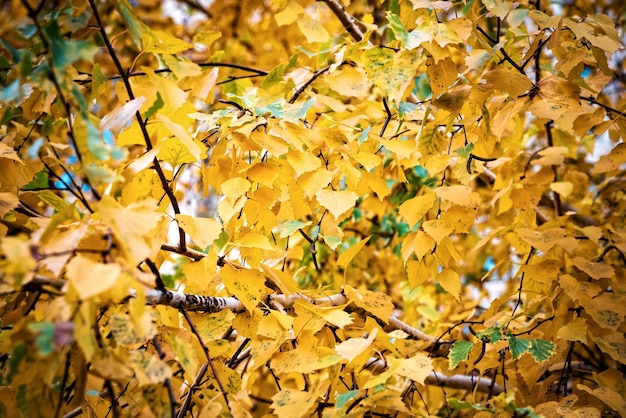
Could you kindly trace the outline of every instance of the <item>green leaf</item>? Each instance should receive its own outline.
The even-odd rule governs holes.
[[[466,361],[474,345],[473,343],[466,341],[458,340],[455,341],[451,350],[449,354],[449,370],[453,369],[462,361]]]
[[[37,193],[40,199],[52,206],[55,210],[59,212],[63,210],[68,204],[62,198],[58,196],[50,190],[44,190]]]
[[[503,336],[500,328],[498,327],[490,327],[482,331],[478,332],[477,331],[476,337],[481,339],[485,337],[489,338],[489,343],[494,343],[499,341],[503,339]]]
[[[454,398],[450,398],[448,402],[451,407],[455,410],[471,409],[480,410],[485,410],[487,409],[479,404],[474,404],[470,402],[465,401]]]
[[[147,119],[151,117],[157,113],[157,111],[164,107],[164,102],[162,98],[162,97],[158,91],[157,93],[157,97],[156,99],[152,105],[144,114],[144,118]]]
[[[531,346],[530,344],[529,352],[536,362],[541,363],[549,359],[553,355],[555,354],[556,348],[555,344],[550,341],[546,340],[536,339],[531,339]]]
[[[531,344],[530,340],[518,338],[511,334],[506,336],[509,342],[509,347],[512,354],[514,360],[518,359],[519,357],[530,349]]]
[[[55,349],[55,325],[50,322],[41,322],[39,323],[32,323],[28,325],[29,330],[30,330],[36,334],[35,340],[35,344],[39,350],[40,354],[46,356],[52,353]]]
[[[396,39],[400,40],[405,48],[406,46],[409,34],[407,30],[402,23],[397,15],[391,12],[387,12],[387,18],[389,23],[389,27],[392,31]]]
[[[340,409],[344,407],[350,400],[354,398],[359,394],[359,390],[351,390],[349,391],[336,396],[336,402],[335,407],[336,409]]]
[[[455,152],[457,154],[465,159],[469,159],[469,156],[472,151],[474,147],[474,143],[469,143],[468,145],[462,148],[456,149]]]
[[[69,40],[64,39],[60,31],[57,21],[52,20],[43,30],[51,44],[51,53],[54,66],[56,71],[61,73],[71,64],[81,59],[91,60],[99,48],[90,41],[85,40],[81,41]]]
[[[44,169],[35,174],[34,178],[26,185],[22,187],[21,191],[22,190],[45,189],[48,185],[49,177],[47,169]]]

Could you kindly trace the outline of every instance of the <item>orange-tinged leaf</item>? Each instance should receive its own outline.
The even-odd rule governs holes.
[[[389,318],[393,311],[394,307],[390,296],[383,293],[366,290],[357,290],[348,285],[344,285],[344,292],[347,298],[357,306],[369,312],[386,323],[388,323]]]
[[[262,300],[262,295],[266,293],[265,280],[262,274],[258,270],[244,269],[237,270],[227,265],[218,272],[228,290],[239,299],[249,312],[253,312],[258,303]]]
[[[428,65],[428,73],[430,80],[431,88],[433,93],[433,97],[437,97],[448,90],[451,85],[457,80],[458,72],[456,64],[449,58],[446,58],[435,63],[431,61],[430,65]]]
[[[550,184],[550,189],[564,197],[567,197],[574,190],[574,186],[571,182],[567,181],[564,181],[560,182],[554,182]]]
[[[347,270],[347,267],[355,256],[360,252],[367,243],[371,237],[371,235],[359,241],[357,244],[352,246],[347,250],[340,255],[337,261],[337,264]]]
[[[445,268],[438,274],[436,279],[438,283],[460,303],[461,286],[461,282],[459,274],[453,270],[449,268]]]
[[[1,192],[0,195],[0,218],[2,218],[9,212],[18,206],[20,202],[18,196],[13,193]]]
[[[487,72],[483,77],[486,81],[495,87],[496,89],[506,93],[512,98],[516,98],[531,89],[533,85],[529,78],[512,68],[504,67],[498,67],[497,69]]]
[[[610,278],[615,277],[615,271],[612,266],[600,261],[597,262],[591,261],[582,257],[576,257],[571,260],[575,266],[589,275],[592,279]]]
[[[411,227],[421,220],[426,213],[432,208],[436,200],[435,194],[431,191],[428,191],[424,194],[410,199],[404,202],[399,208],[399,213],[409,225]]]
[[[556,245],[566,248],[570,248],[569,238],[574,238],[572,237],[567,237],[567,232],[561,228],[554,228],[540,232],[527,228],[519,228],[516,232],[520,238],[532,246],[545,253]]]
[[[368,338],[363,338],[359,337],[351,338],[335,346],[335,351],[341,356],[349,362],[354,359],[370,347],[375,338],[377,334],[378,328],[373,328],[367,337]]]
[[[315,195],[319,203],[323,206],[338,220],[340,219],[343,214],[354,208],[359,195],[352,191],[337,191],[325,189],[317,192]]]
[[[117,280],[122,273],[121,267],[117,264],[105,264],[99,263],[81,255],[77,255],[67,264],[66,273],[69,281],[76,290],[81,299],[86,299],[110,290],[115,284]]]
[[[199,218],[186,215],[177,214],[175,218],[184,231],[189,234],[194,243],[198,244],[203,249],[210,245],[220,236],[222,229],[222,225],[216,219],[208,218]]]
[[[577,389],[581,390],[590,394],[597,398],[604,403],[617,412],[621,416],[626,416],[626,400],[623,395],[616,391],[612,388],[608,387],[601,387],[593,389],[583,384],[578,384]]]
[[[579,341],[587,345],[587,340],[588,326],[585,319],[580,317],[575,319],[559,329],[556,335],[558,339],[559,338],[564,339],[570,341]]]

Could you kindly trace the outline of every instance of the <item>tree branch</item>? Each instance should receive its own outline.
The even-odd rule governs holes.
[[[348,33],[356,42],[363,41],[364,35],[361,30],[357,25],[353,17],[348,14],[344,8],[338,1],[334,0],[320,0],[326,4],[340,21]]]

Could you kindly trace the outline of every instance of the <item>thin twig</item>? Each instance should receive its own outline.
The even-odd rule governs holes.
[[[204,352],[207,359],[209,365],[219,388],[225,401],[227,408],[232,415],[232,412],[227,393],[220,379],[216,368],[212,360],[210,355],[209,350],[188,314],[184,309],[180,309],[180,313],[181,312],[200,345]]]
[[[134,100],[135,97],[129,80],[109,39],[102,22],[94,0],[88,0],[91,7],[102,37],[108,52],[121,76],[124,85],[130,100]],[[169,199],[175,214],[180,214],[180,210],[177,199],[165,175],[158,159],[155,157],[153,161],[154,168],[159,178],[164,191],[167,195]],[[138,110],[135,115],[144,139],[147,149],[150,150],[153,148],[149,134],[147,130],[145,121]],[[186,248],[186,236],[184,230],[178,225],[179,235],[179,246],[182,250]]]

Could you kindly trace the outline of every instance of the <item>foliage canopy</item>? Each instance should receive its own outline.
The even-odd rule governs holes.
[[[458,415],[545,416],[626,414],[626,310],[625,145],[626,72],[622,42],[625,14],[619,2],[574,0],[565,5],[505,0],[284,0],[196,2],[70,0],[63,2],[12,0],[1,5],[0,88],[0,416],[265,416],[447,416]]]

